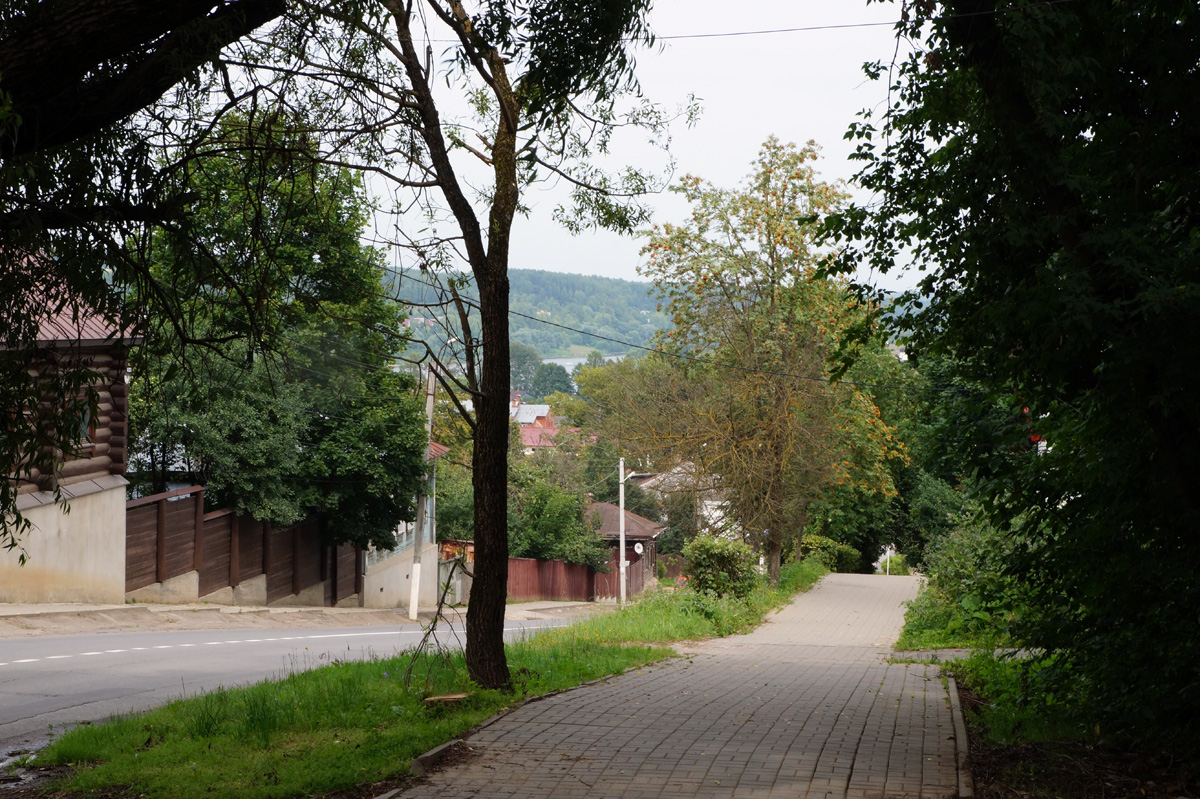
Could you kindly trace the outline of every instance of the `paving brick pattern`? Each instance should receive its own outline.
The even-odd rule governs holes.
[[[903,602],[916,594],[916,578],[832,574],[751,634],[711,641],[687,650],[687,657],[528,704],[467,738],[474,755],[437,773],[405,793],[406,797],[494,797],[636,799],[760,797],[798,799],[893,799],[955,796],[956,783],[954,730],[948,698],[934,666],[886,663],[902,622]]]

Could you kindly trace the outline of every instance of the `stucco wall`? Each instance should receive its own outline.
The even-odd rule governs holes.
[[[73,498],[69,503],[69,513],[64,513],[62,504],[47,504],[23,509],[22,513],[33,526],[20,540],[28,557],[25,566],[18,565],[18,552],[0,550],[0,602],[79,602],[117,604],[125,602],[125,500],[124,479],[118,478],[120,486]]]
[[[385,560],[369,565],[364,576],[362,606],[370,608],[408,608],[410,600],[410,589],[413,550],[409,547],[396,553]],[[419,605],[422,609],[436,606],[438,593],[438,562],[439,552],[437,544],[426,544],[422,550]]]

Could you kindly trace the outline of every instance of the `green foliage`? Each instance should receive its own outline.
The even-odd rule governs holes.
[[[570,563],[585,564],[602,571],[608,559],[608,550],[601,539],[586,523],[583,517],[584,503],[579,494],[566,492],[549,483],[533,479],[526,482],[514,474],[516,490],[510,498],[509,527],[509,556],[547,560],[560,559]]]
[[[131,461],[137,476],[156,491],[180,476],[207,485],[206,500],[279,525],[316,513],[330,541],[390,547],[398,522],[411,520],[424,466],[424,432],[413,380],[386,370],[391,352],[400,348],[398,311],[381,298],[379,254],[360,245],[358,234],[366,220],[360,180],[339,169],[314,168],[295,133],[273,127],[258,128],[231,118],[222,126],[222,136],[194,162],[189,185],[195,193],[186,228],[153,239],[153,275],[165,287],[141,296],[151,315],[154,332],[134,354]],[[187,331],[210,342],[205,348],[184,345],[168,317],[180,311],[188,317]],[[244,247],[247,231],[271,235],[256,247]],[[271,156],[259,151],[275,145]]]
[[[534,379],[543,358],[536,348],[518,341],[511,341],[510,346],[510,384],[513,389],[531,391],[533,386]]]
[[[578,490],[569,477],[557,473],[558,460],[536,462],[519,455],[511,455],[509,469],[509,555],[513,557],[527,557],[547,560],[560,559],[569,563],[586,564],[598,570],[605,570],[609,552],[605,544],[585,518],[586,496]]]
[[[884,557],[876,568],[876,574],[906,576],[912,573],[911,568],[903,555],[897,553],[893,555]]]
[[[1053,655],[1041,657],[1023,657],[980,651],[963,660],[954,662],[950,667],[956,678],[976,692],[987,703],[977,711],[975,720],[990,741],[1001,744],[1070,740],[1087,737],[1088,729],[1080,712],[1081,684],[1077,676],[1064,681],[1062,669],[1056,668],[1058,658]]]
[[[676,491],[666,495],[663,502],[666,512],[667,529],[656,539],[657,551],[661,554],[682,554],[683,548],[700,533],[701,518],[698,509],[698,495],[693,491]]]
[[[683,554],[687,561],[690,579],[689,584],[695,592],[710,593],[718,597],[744,598],[752,591],[757,579],[756,562],[753,550],[744,543],[714,536],[704,536],[694,537],[683,549]]]
[[[868,72],[889,82],[893,102],[850,128],[863,169],[856,178],[873,200],[833,221],[844,268],[887,272],[903,261],[924,272],[896,322],[909,333],[915,353],[955,356],[961,377],[974,387],[985,445],[967,452],[987,510],[997,525],[1021,530],[1010,572],[1026,584],[1032,609],[1015,629],[1018,645],[1058,655],[1048,669],[1083,674],[1106,727],[1175,746],[1199,746],[1194,719],[1200,716],[1200,637],[1189,634],[1200,611],[1200,591],[1191,554],[1200,517],[1192,460],[1200,449],[1195,397],[1200,391],[1200,355],[1179,342],[1194,340],[1200,299],[1200,245],[1193,210],[1200,202],[1200,174],[1193,168],[1198,78],[1194,66],[1200,14],[1188,0],[1107,5],[1004,0],[988,15],[965,17],[953,3],[917,4],[897,34],[918,44],[893,70],[875,64]],[[1031,435],[1049,444],[1042,456],[1033,455]]]
[[[820,562],[829,570],[842,573],[852,573],[858,571],[862,556],[860,552],[855,548],[824,536],[809,533],[802,536],[800,540],[799,551],[801,558],[813,558]]]
[[[537,368],[529,388],[530,394],[539,400],[557,392],[570,395],[574,393],[574,386],[569,375],[564,367],[560,364],[542,363]]]
[[[473,529],[474,500],[470,473],[460,465],[449,461],[444,458],[438,461],[436,467],[437,471],[436,500],[435,507],[437,536],[439,540],[474,540]]]
[[[952,530],[930,544],[926,551],[925,568],[929,581],[919,597],[910,604],[903,633],[897,648],[910,649],[1001,645],[1009,641],[1016,622],[1033,612],[1028,590],[1006,567],[1021,543],[1018,537],[991,524],[977,505],[968,505],[967,511],[959,515]]]

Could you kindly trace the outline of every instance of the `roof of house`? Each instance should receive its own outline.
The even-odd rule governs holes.
[[[607,538],[619,537],[620,509],[616,505],[606,502],[589,503],[587,510],[588,518],[598,521],[597,533],[601,536]],[[651,520],[627,510],[625,514],[625,535],[627,539],[638,540],[653,540],[666,529],[666,525]]]
[[[68,306],[58,310],[47,308],[39,320],[38,343],[44,345],[59,343],[90,343],[105,342],[118,339],[120,334],[117,328],[99,315],[84,309],[76,309]]]
[[[521,425],[532,424],[540,417],[548,417],[550,414],[550,406],[547,404],[522,404],[516,410],[513,418]]]
[[[450,447],[431,440],[428,444],[426,451],[426,458],[429,460],[435,460],[443,456],[450,451]]]
[[[529,448],[538,448],[551,447],[555,445],[554,439],[560,429],[556,427],[548,427],[524,426],[520,428],[521,443],[522,447]]]

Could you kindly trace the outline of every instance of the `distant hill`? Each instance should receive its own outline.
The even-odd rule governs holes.
[[[536,347],[544,357],[561,357],[584,354],[594,348],[605,354],[623,354],[628,348],[622,345],[552,326],[548,322],[643,346],[647,345],[654,334],[668,325],[667,317],[656,310],[656,300],[650,293],[652,284],[611,278],[512,268],[509,273],[510,289],[510,339]],[[404,280],[402,275],[398,281],[400,298],[412,301],[429,301],[431,290],[416,280]],[[411,315],[420,316],[422,312],[414,311]],[[475,294],[469,289],[463,293]]]

